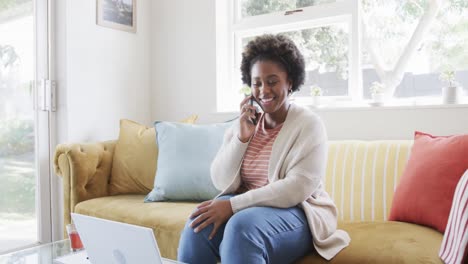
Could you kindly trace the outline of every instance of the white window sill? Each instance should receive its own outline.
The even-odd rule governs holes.
[[[335,111],[378,111],[382,110],[386,111],[391,110],[400,110],[423,109],[443,109],[464,108],[468,108],[468,96],[466,96],[457,104],[443,104],[441,98],[425,98],[413,99],[415,98],[407,99],[395,99],[382,105],[376,106],[372,105],[370,100],[366,100],[358,102],[348,101],[333,101],[329,98],[323,97],[321,103],[317,106],[313,104],[312,98],[297,98],[293,100],[296,104],[304,106],[318,112]],[[226,111],[220,110],[212,114],[221,115],[230,114],[238,114],[238,111],[224,110]]]
[[[365,100],[357,102],[349,101],[334,101],[324,97],[318,106],[313,104],[312,99],[306,98],[295,100],[297,104],[309,107],[317,111],[341,111],[364,110],[368,111],[385,110],[415,109],[432,109],[455,108],[468,108],[468,97],[464,97],[458,104],[443,104],[441,98],[425,98],[397,99],[378,105],[373,104],[371,100]]]

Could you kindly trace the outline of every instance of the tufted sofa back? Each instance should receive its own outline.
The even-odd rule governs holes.
[[[326,175],[324,180],[325,188],[337,205],[340,221],[372,221],[387,220],[392,201],[393,194],[408,159],[413,141],[383,140],[385,141],[330,141]],[[63,176],[64,200],[64,224],[70,223],[70,214],[78,203],[95,198],[109,196],[108,185],[111,173],[113,156],[116,140],[98,143],[80,144],[60,144],[56,149],[54,165],[56,174]]]

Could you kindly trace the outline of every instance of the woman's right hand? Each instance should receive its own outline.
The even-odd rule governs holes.
[[[255,129],[256,126],[253,124],[252,120],[253,118],[257,118],[256,114],[256,110],[255,106],[250,105],[249,103],[252,96],[251,94],[251,96],[244,98],[240,104],[240,116],[239,120],[240,124],[240,128],[238,137],[240,141],[245,142],[243,143],[247,142],[254,133]]]

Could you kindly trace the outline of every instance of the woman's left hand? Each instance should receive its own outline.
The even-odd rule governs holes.
[[[190,227],[195,227],[195,231],[196,233],[200,231],[209,225],[213,223],[213,229],[209,237],[210,241],[212,239],[221,225],[228,221],[233,214],[231,204],[229,200],[210,200],[204,202],[197,206],[197,211],[196,211],[190,215],[190,218],[195,218],[195,220],[191,223]]]

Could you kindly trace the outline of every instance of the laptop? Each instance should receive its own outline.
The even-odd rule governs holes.
[[[163,264],[170,263],[181,263],[162,258],[152,229],[150,228],[113,221],[74,213],[70,213],[85,249],[90,262],[94,264],[104,264],[111,263],[122,264],[145,263]]]

